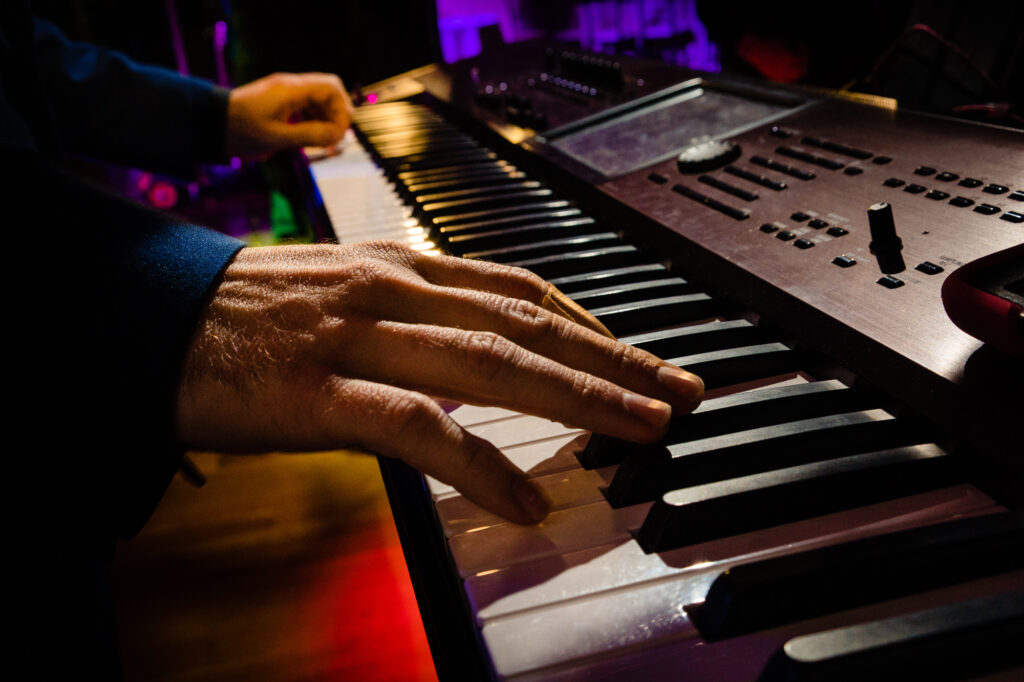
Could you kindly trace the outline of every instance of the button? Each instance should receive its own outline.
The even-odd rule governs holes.
[[[992,183],[983,188],[984,192],[992,194],[1002,194],[1008,192],[1008,187]]]
[[[762,232],[770,234],[779,230],[779,227],[771,223],[764,223],[759,228]]]
[[[770,132],[772,135],[780,138],[787,139],[793,136],[794,132],[788,129],[778,126],[772,126]]]
[[[976,212],[986,215],[992,215],[996,213],[999,213],[1001,209],[995,206],[988,204],[982,203],[977,206],[973,209],[975,213]]]
[[[803,212],[797,211],[790,216],[793,221],[801,222],[809,219],[810,217],[809,215]]]
[[[950,200],[949,203],[954,206],[959,207],[965,207],[970,206],[974,204],[973,200],[966,197],[959,196]]]
[[[899,279],[890,275],[887,275],[877,280],[877,283],[889,289],[895,289],[903,286],[905,283]]]
[[[725,182],[709,175],[702,175],[698,177],[698,181],[702,183],[738,197],[746,201],[752,201],[758,199],[758,195]]]
[[[914,173],[921,176],[928,176],[936,173],[936,169],[926,166],[920,166],[914,170]]]
[[[1024,201],[1024,191],[1015,191],[1008,196],[1008,198],[1013,200],[1020,201]]]
[[[836,265],[843,268],[848,268],[853,266],[858,262],[853,258],[848,256],[842,255],[844,256],[839,256],[833,259],[831,262]]]
[[[817,218],[812,220],[807,224],[811,227],[815,229],[821,229],[827,227],[828,223],[825,221]]]
[[[802,238],[794,241],[794,246],[805,250],[811,248],[816,244],[811,240],[804,238]]]
[[[838,226],[834,226],[827,229],[826,233],[834,237],[840,237],[845,235],[849,233],[847,229]]]
[[[981,180],[976,179],[967,177],[969,178],[965,178],[958,183],[961,186],[969,188],[973,188],[981,186],[983,184]]]
[[[859,167],[851,166],[843,170],[844,174],[851,176],[859,175],[859,174],[863,173],[863,169]]]
[[[730,174],[758,184],[776,191],[780,191],[787,188],[786,184],[764,176],[759,175],[738,167],[731,165],[725,168],[724,171]]]
[[[776,236],[776,238],[785,241],[789,241],[794,239],[796,235],[788,230],[780,230]]]
[[[944,171],[937,174],[935,178],[937,180],[945,182],[950,182],[958,179],[960,177],[956,174],[951,172]]]
[[[879,165],[884,165],[890,163],[892,160],[892,158],[885,156],[877,156],[872,159],[872,163]]]
[[[647,176],[649,180],[658,184],[664,184],[668,182],[668,178],[664,176],[657,173],[651,173]]]
[[[1015,223],[1019,223],[1024,222],[1024,214],[1018,212],[1012,211],[1008,211],[1001,216],[1001,219],[1010,222]]]
[[[927,198],[935,200],[943,200],[949,197],[949,193],[938,190],[932,190],[925,195]]]
[[[915,269],[929,275],[934,275],[943,272],[944,268],[928,261],[924,261],[916,266]]]
[[[889,178],[883,182],[883,185],[890,187],[899,187],[905,184],[903,180],[896,178]]]
[[[905,187],[903,191],[914,194],[918,194],[924,192],[927,188],[923,186],[916,184],[910,184]]]

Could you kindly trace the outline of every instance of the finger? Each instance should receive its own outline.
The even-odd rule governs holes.
[[[427,281],[451,287],[471,288],[529,301],[570,320],[611,338],[615,337],[601,322],[555,287],[530,271],[502,264],[452,257],[420,256],[414,266]]]
[[[691,412],[699,403],[704,391],[703,382],[696,376],[639,349],[621,343],[571,322],[528,301],[470,289],[454,288],[397,280],[386,286],[379,283],[367,298],[366,314],[396,321],[492,332],[534,353],[588,374],[601,377],[639,394],[667,402],[679,413]]]
[[[401,459],[418,470],[453,486],[469,499],[484,508],[516,523],[529,524],[543,520],[550,508],[550,502],[545,494],[491,444],[467,432],[459,426],[432,400],[424,395],[367,381],[337,378],[329,382],[323,395],[322,415],[325,434],[335,444],[354,444],[381,455]]]
[[[471,403],[501,406],[639,442],[653,442],[663,436],[671,413],[670,405],[623,388],[603,378],[569,367],[527,350],[494,333],[418,324],[349,320],[336,334],[329,345],[338,348],[335,362],[340,372]]]
[[[338,143],[344,135],[345,127],[340,126],[332,121],[309,120],[292,123],[280,122],[273,122],[270,127],[270,133],[276,144],[284,146],[330,146]]]

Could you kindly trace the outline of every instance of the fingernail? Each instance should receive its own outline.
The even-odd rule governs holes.
[[[515,485],[514,494],[519,505],[534,523],[538,523],[548,516],[551,504],[546,494],[535,484],[527,480],[519,480]]]
[[[672,365],[662,365],[657,372],[658,381],[672,391],[694,401],[699,400],[705,391],[703,380],[698,376]]]
[[[629,392],[624,392],[623,401],[628,411],[652,426],[662,428],[667,425],[671,416],[671,406],[664,402]]]

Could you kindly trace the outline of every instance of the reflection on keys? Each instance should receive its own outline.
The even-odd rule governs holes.
[[[579,679],[613,675],[637,679],[699,679],[755,679],[786,641],[825,630],[856,626],[960,602],[1010,593],[1024,584],[1024,551],[1019,551],[1021,520],[975,486],[963,458],[941,446],[938,436],[836,376],[734,307],[709,295],[681,274],[686,264],[667,264],[622,237],[620,226],[604,224],[552,188],[524,173],[420,105],[400,101],[357,109],[356,124],[369,153],[349,137],[339,156],[313,164],[313,172],[341,241],[411,236],[453,254],[512,263],[550,279],[623,339],[702,375],[710,391],[696,413],[675,417],[665,440],[656,446],[637,446],[504,409],[462,406],[451,414],[468,431],[489,440],[547,491],[555,504],[549,518],[535,528],[512,525],[480,509],[442,482],[425,478],[437,522],[484,646],[487,664],[496,679]],[[841,584],[857,580],[854,557],[871,556],[873,582],[886,588],[843,593]],[[733,568],[762,591],[723,597],[722,573]],[[919,570],[952,557],[933,580],[885,580],[886,571]],[[791,611],[764,613],[774,584],[794,592]],[[718,602],[743,606],[743,597],[763,611],[737,617]],[[796,596],[802,575],[821,592]],[[831,675],[845,674],[837,653],[827,667]],[[980,567],[968,559],[983,548],[990,553]],[[343,184],[358,177],[354,199]],[[842,575],[837,593],[829,578]],[[937,525],[966,518],[958,527]]]

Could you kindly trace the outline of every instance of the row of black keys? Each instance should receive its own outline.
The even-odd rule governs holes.
[[[746,392],[706,402],[696,413],[677,418],[663,443],[645,447],[595,435],[580,457],[584,467],[619,465],[606,494],[613,507],[656,501],[636,537],[646,551],[663,551],[945,487],[966,480],[956,460],[907,423],[871,406],[862,394],[835,380]],[[729,314],[725,307],[658,263],[650,263],[637,249],[537,181],[532,180],[426,109],[410,107],[405,112],[357,116],[360,131],[408,205],[448,252],[525,267],[550,280],[596,316],[622,339],[702,375],[709,389],[773,376],[800,368],[800,356],[743,319],[700,322]],[[1021,568],[1024,560],[1024,516],[1004,515],[919,529],[734,568],[716,581],[703,604],[689,611],[706,639],[723,638],[910,593]],[[798,643],[765,673],[832,670],[819,636],[813,665],[800,659]],[[924,639],[933,643],[951,634],[950,612],[980,607],[960,604],[921,621],[935,632]],[[836,655],[849,662],[858,637],[872,643],[864,652],[872,662],[878,654],[877,636],[851,634],[833,641]],[[1020,598],[1007,627],[981,618],[989,643],[1020,631]],[[913,631],[912,623],[903,623],[903,633]]]

